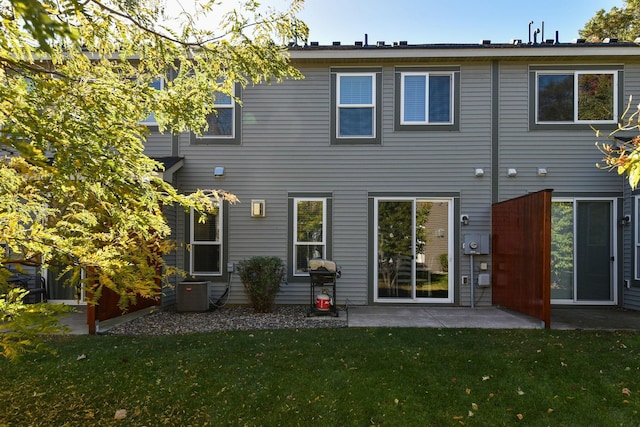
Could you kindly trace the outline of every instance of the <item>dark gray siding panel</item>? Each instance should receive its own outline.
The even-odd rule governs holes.
[[[172,151],[172,135],[168,133],[161,134],[156,131],[150,133],[146,142],[145,143],[145,153],[147,156],[159,158],[162,157],[169,157],[174,155]]]
[[[460,209],[475,219],[463,232],[489,233],[490,217],[491,132],[490,63],[461,65],[460,131],[394,132],[394,67],[383,67],[382,126],[382,145],[370,146],[353,145],[335,146],[330,145],[330,67],[303,67],[304,80],[249,87],[243,92],[243,140],[240,146],[191,146],[187,136],[181,136],[178,154],[186,159],[180,174],[180,188],[187,192],[200,188],[222,188],[236,194],[242,203],[230,207],[228,216],[229,234],[228,260],[236,262],[255,255],[275,255],[289,261],[287,195],[292,192],[332,193],[333,257],[343,270],[337,293],[339,303],[366,304],[371,290],[371,279],[368,275],[369,233],[367,196],[370,192],[439,193],[460,194]],[[279,303],[309,303],[311,290],[305,281],[285,285],[277,299]],[[249,211],[251,199],[266,199],[266,218],[252,218]],[[238,277],[233,276],[230,303],[247,303]],[[212,170],[216,166],[225,166],[225,177],[214,180]],[[462,304],[469,305],[469,287],[458,291]],[[484,168],[485,176],[477,179],[473,173],[476,167]],[[468,276],[468,259],[463,259],[461,269]],[[479,302],[489,305],[491,296],[486,293]]]

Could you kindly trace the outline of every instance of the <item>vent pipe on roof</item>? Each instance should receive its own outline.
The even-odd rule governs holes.
[[[367,46],[368,46],[368,34],[365,33],[364,38],[365,42],[364,40],[364,45]]]
[[[536,44],[537,44],[537,34],[541,33],[540,32],[540,30],[538,27],[534,32],[533,34],[534,38],[533,43]]]
[[[544,21],[542,21],[541,24],[541,41],[544,41],[545,40],[544,35]]]
[[[557,29],[555,32],[555,44],[559,44],[559,32]]]
[[[531,28],[534,22],[535,21],[530,21],[528,25],[528,33],[529,37],[528,44],[531,44],[532,42],[531,38],[532,33],[531,32]]]

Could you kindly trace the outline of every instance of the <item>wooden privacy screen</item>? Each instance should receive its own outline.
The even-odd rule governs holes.
[[[492,273],[493,277],[492,296],[493,303],[543,320],[546,328],[550,328],[550,280],[551,258],[551,204],[552,190],[544,190],[492,205]]]

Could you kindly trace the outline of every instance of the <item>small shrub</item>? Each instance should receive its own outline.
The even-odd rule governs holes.
[[[237,267],[239,276],[248,295],[251,304],[256,312],[265,313],[272,312],[276,296],[280,289],[280,286],[286,272],[284,263],[279,257],[263,257],[257,256],[249,259],[240,261]]]

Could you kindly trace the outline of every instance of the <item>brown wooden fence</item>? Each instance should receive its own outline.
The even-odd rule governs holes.
[[[545,322],[545,327],[550,328],[550,280],[551,258],[551,205],[552,189],[537,192],[492,205],[492,299],[494,304],[538,318]]]

